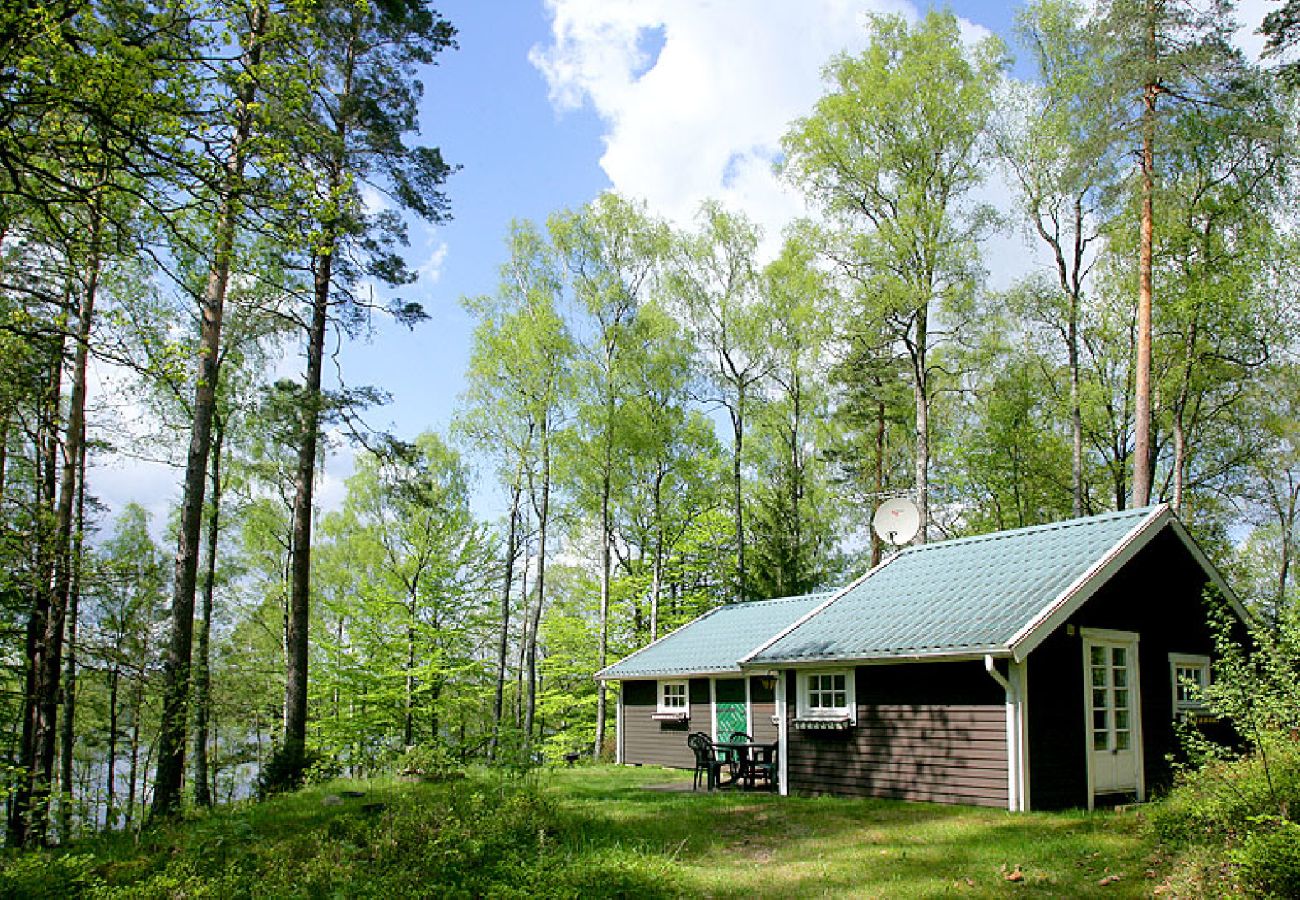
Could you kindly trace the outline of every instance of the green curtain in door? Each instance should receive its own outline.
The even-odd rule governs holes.
[[[749,733],[746,709],[744,681],[740,679],[717,680],[715,687],[715,697],[717,730],[716,739],[724,741],[728,740],[734,731]]]

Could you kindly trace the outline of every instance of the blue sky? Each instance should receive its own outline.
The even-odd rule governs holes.
[[[577,207],[609,188],[646,201],[651,211],[685,227],[703,199],[713,196],[763,225],[774,250],[781,226],[802,211],[800,200],[774,178],[770,165],[787,122],[808,110],[821,92],[820,69],[834,52],[864,47],[863,13],[871,11],[917,16],[919,7],[903,0],[496,0],[448,0],[435,5],[458,28],[458,47],[423,74],[422,141],[441,147],[446,160],[462,167],[447,183],[454,219],[441,227],[414,226],[408,262],[425,273],[407,297],[422,302],[431,319],[411,331],[380,322],[371,340],[345,344],[337,357],[348,385],[376,385],[391,393],[392,403],[367,415],[369,423],[408,438],[425,429],[447,430],[462,388],[473,325],[461,307],[461,297],[493,292],[511,219],[542,220],[559,209]],[[178,471],[118,459],[96,467],[94,489],[115,510],[132,498],[153,509],[157,525],[179,495]],[[971,38],[997,33],[1010,43],[1016,5],[986,0],[960,0],[949,5]],[[984,250],[992,281],[1003,283],[1036,263],[1019,234],[1004,234],[990,241]],[[351,449],[339,447],[329,459],[318,495],[325,508],[337,505],[351,467]],[[1250,34],[1271,4],[1266,0],[1247,0],[1240,6],[1244,45],[1257,51],[1259,40]],[[481,515],[496,514],[495,493],[485,484],[475,503]],[[983,198],[1005,206],[1006,189],[994,181]],[[281,369],[287,375],[300,373],[301,361],[291,354]],[[1023,63],[1014,72],[1022,78],[1030,75]]]

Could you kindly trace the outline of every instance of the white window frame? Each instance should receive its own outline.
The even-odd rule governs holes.
[[[1203,674],[1202,686],[1207,686],[1211,683],[1212,673],[1211,659],[1208,655],[1194,654],[1169,653],[1172,707],[1175,716],[1185,713],[1203,712],[1206,708],[1204,701],[1189,702],[1180,700],[1179,695],[1180,682],[1179,669],[1199,669]]]
[[[799,670],[797,680],[797,719],[842,719],[847,717],[851,722],[856,723],[856,703],[854,685],[854,669]],[[845,705],[841,707],[811,707],[810,702],[811,689],[810,684],[812,677],[843,676],[845,684]]]
[[[657,681],[657,712],[661,714],[680,715],[689,719],[690,706],[689,681],[685,679],[666,679]],[[671,686],[682,688],[682,695],[683,703],[679,705],[670,705],[666,703],[666,689]]]

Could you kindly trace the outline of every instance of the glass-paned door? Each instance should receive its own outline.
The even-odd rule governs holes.
[[[1138,767],[1140,763],[1135,726],[1138,720],[1138,696],[1135,683],[1137,644],[1135,640],[1088,638],[1085,642],[1089,721],[1088,738],[1094,793],[1136,791],[1138,784]]]

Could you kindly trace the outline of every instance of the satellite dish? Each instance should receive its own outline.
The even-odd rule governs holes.
[[[918,532],[920,525],[920,514],[918,508],[911,500],[900,497],[888,500],[877,509],[873,517],[872,525],[876,535],[888,543],[898,546],[908,543]]]

